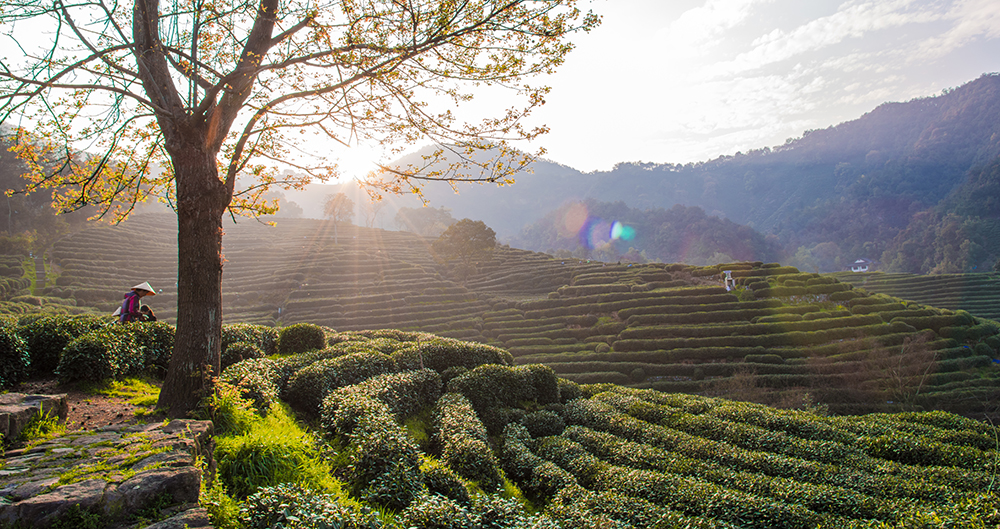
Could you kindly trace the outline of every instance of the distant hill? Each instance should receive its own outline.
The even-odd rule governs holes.
[[[963,210],[961,198],[984,185],[979,175],[1000,156],[1000,75],[988,74],[937,96],[884,104],[857,119],[819,130],[806,131],[802,137],[773,148],[766,147],[695,164],[635,162],[617,164],[612,170],[584,173],[543,159],[532,166],[533,174],[520,174],[512,187],[464,186],[456,196],[447,186],[428,186],[426,194],[432,205],[450,208],[456,218],[468,217],[485,221],[504,240],[561,205],[589,198],[605,202],[619,201],[636,210],[667,209],[676,204],[700,207],[706,212],[778,237],[787,259],[806,267],[835,272],[861,256],[906,272],[959,272],[990,265],[1000,257],[1000,244],[979,233],[992,227],[968,229],[956,243],[955,253],[966,238],[982,248],[967,249],[961,259],[941,256],[917,263],[896,257],[911,236],[905,234],[917,214],[936,216],[930,224],[947,230],[943,217],[952,211],[961,225],[977,213]],[[949,252],[946,241],[941,241],[942,253]],[[813,249],[824,258],[810,256]]]

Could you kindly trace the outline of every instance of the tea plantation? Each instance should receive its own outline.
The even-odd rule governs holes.
[[[977,317],[1000,320],[1000,274],[988,273],[921,275],[901,273],[844,273],[830,274],[842,282],[846,282],[874,293],[881,293],[941,308],[957,310],[962,309]]]
[[[205,401],[202,414],[216,423],[216,477],[201,499],[217,527],[487,528],[809,528],[996,527],[1000,522],[1000,498],[996,491],[1000,466],[1000,430],[989,424],[942,411],[840,416],[609,384],[576,384],[540,364],[517,365],[509,351],[490,345],[398,330],[338,332],[307,323],[281,328],[243,323],[224,326],[225,364],[216,393]],[[99,318],[37,315],[2,321],[5,381],[52,369],[35,362],[63,345],[54,368],[61,380],[96,380],[143,372],[157,374],[172,344],[173,328],[168,323],[116,325]],[[314,433],[302,432],[290,413],[313,425]]]
[[[392,328],[490,344],[508,349],[517,365],[544,363],[560,376],[579,383],[610,383],[663,391],[722,396],[799,408],[822,404],[835,414],[940,409],[978,417],[996,410],[999,371],[994,362],[1000,350],[1000,327],[981,313],[959,310],[939,296],[931,307],[911,289],[896,297],[864,291],[832,276],[803,273],[777,264],[736,263],[700,268],[675,264],[628,265],[557,259],[549,255],[501,247],[469,276],[435,260],[429,240],[407,233],[340,225],[337,236],[329,222],[303,219],[280,219],[277,228],[249,220],[225,226],[224,321],[284,326],[305,321],[345,332]],[[146,300],[163,320],[174,321],[176,297],[175,221],[169,216],[137,216],[120,227],[94,227],[60,240],[49,254],[60,275],[36,294],[106,313],[113,312],[128,286],[147,280],[161,292]],[[737,287],[729,292],[723,287],[722,271],[731,271]]]

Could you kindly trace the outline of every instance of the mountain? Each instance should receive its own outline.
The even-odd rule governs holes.
[[[890,265],[895,254],[884,260],[883,253],[906,243],[896,240],[918,216],[935,212],[945,197],[960,197],[964,185],[976,190],[975,176],[1000,156],[1000,74],[989,74],[936,96],[882,104],[860,118],[823,129],[810,131],[775,148],[766,147],[694,164],[622,162],[610,170],[586,173],[543,159],[530,166],[533,172],[517,174],[515,186],[463,186],[457,196],[446,186],[429,185],[424,193],[432,206],[451,208],[454,217],[483,220],[505,240],[560,206],[589,198],[607,202],[619,201],[638,210],[667,209],[676,204],[693,207],[777,237],[791,263],[833,271],[861,256]],[[1000,257],[1000,248],[987,248],[959,264],[945,264],[944,269],[980,267]],[[899,271],[928,272],[942,262],[935,262],[929,267]],[[821,260],[811,255],[813,251],[826,256]],[[972,213],[956,212],[963,220]]]

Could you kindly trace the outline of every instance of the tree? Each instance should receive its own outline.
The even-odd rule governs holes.
[[[524,126],[524,118],[544,101],[547,87],[528,84],[531,77],[552,72],[572,48],[568,35],[596,26],[598,17],[578,11],[575,0],[473,0],[453,3],[430,0],[368,0],[223,2],[134,0],[125,5],[104,0],[67,4],[57,0],[0,0],[0,21],[9,45],[25,52],[0,60],[0,124],[16,125],[15,149],[28,166],[29,189],[55,188],[54,203],[65,212],[91,203],[100,206],[98,217],[121,221],[138,203],[153,198],[169,203],[178,217],[178,314],[175,347],[158,403],[172,416],[185,415],[207,393],[220,364],[222,249],[222,216],[270,214],[275,207],[261,198],[270,186],[301,187],[311,179],[336,176],[330,147],[363,141],[381,143],[393,157],[417,141],[441,146],[418,164],[382,166],[365,180],[376,193],[419,192],[422,183],[433,180],[509,183],[511,175],[534,158],[517,153],[510,141],[535,138],[546,128]],[[469,90],[484,85],[512,87],[524,103],[480,122],[465,122],[450,110],[473,98]],[[498,157],[479,163],[471,155],[486,146],[498,149]],[[52,41],[36,47],[40,27]],[[458,155],[441,164],[445,150]]]
[[[400,207],[394,219],[397,228],[412,232],[427,237],[438,237],[450,226],[456,222],[449,209],[442,206],[438,208],[427,207],[417,208]]]
[[[447,228],[433,244],[434,251],[446,260],[458,259],[464,264],[466,268],[470,268],[474,261],[489,258],[496,245],[496,233],[482,221],[475,221],[466,218],[458,221]]]
[[[365,225],[369,228],[374,228],[379,216],[387,203],[381,200],[370,199],[364,203],[362,208],[365,219]]]
[[[353,219],[355,206],[353,201],[343,193],[340,192],[333,195],[328,195],[324,204],[324,215],[332,220],[335,233],[335,244],[339,244],[337,226],[338,222],[349,222]]]

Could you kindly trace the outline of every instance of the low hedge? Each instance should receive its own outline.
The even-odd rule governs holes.
[[[496,459],[488,443],[487,432],[467,398],[457,393],[447,393],[437,401],[432,419],[435,430],[436,443],[440,446],[442,458],[450,468],[466,479],[477,482],[483,490],[491,491],[503,484]]]
[[[513,358],[510,353],[498,347],[479,343],[446,338],[436,338],[414,343],[395,352],[393,358],[398,364],[400,369],[432,369],[440,373],[449,368],[457,366],[473,369],[481,365],[491,364],[508,365],[513,365]]]
[[[282,392],[282,398],[295,408],[311,415],[318,415],[323,400],[329,392],[338,387],[353,385],[378,375],[394,372],[397,364],[387,355],[376,352],[361,352],[343,356],[321,360],[300,369],[291,376]]]
[[[263,358],[265,355],[257,344],[241,341],[231,343],[222,351],[221,360],[221,370],[223,371],[230,366],[243,360],[254,358]]]
[[[42,316],[26,320],[19,328],[19,332],[26,341],[31,355],[31,372],[38,374],[52,373],[58,367],[60,355],[68,343],[76,338],[112,323],[111,319],[94,316],[60,316]]]
[[[277,329],[269,326],[244,323],[222,325],[221,346],[223,354],[232,343],[243,342],[253,344],[259,348],[265,356],[270,356],[278,353],[278,344],[279,334]]]
[[[221,373],[219,380],[235,387],[240,391],[241,397],[250,400],[258,410],[266,412],[272,403],[277,401],[279,397],[280,370],[278,364],[273,360],[266,358],[254,358],[244,360],[230,366]]]
[[[326,335],[322,328],[317,325],[308,323],[299,323],[283,328],[279,331],[278,342],[278,353],[284,355],[323,349],[326,347]]]
[[[446,391],[460,393],[469,400],[491,434],[498,434],[507,423],[497,410],[502,408],[515,407],[526,401],[532,401],[542,404],[556,403],[560,401],[560,390],[556,375],[551,368],[537,364],[517,367],[497,365],[482,365],[451,380]]]
[[[423,408],[436,402],[441,393],[441,377],[434,370],[425,369],[421,370],[386,374],[374,377],[357,384],[336,389],[323,399],[320,414],[324,429],[331,434],[350,433],[362,418],[360,415],[367,415],[385,406],[388,412],[398,420],[402,420]]]
[[[123,325],[114,325],[102,328],[78,337],[67,344],[61,356],[55,373],[62,383],[83,380],[95,382],[109,378],[121,378],[140,373],[145,367],[145,355],[136,338],[132,328],[148,324],[140,322],[136,322]]]
[[[352,509],[342,504],[336,496],[319,493],[296,484],[287,483],[271,487],[262,488],[246,499],[241,508],[238,520],[245,529],[271,529],[275,527],[336,527],[342,529],[373,529],[382,527],[377,512],[367,509]]]
[[[26,341],[18,334],[16,321],[8,318],[0,318],[0,389],[9,388],[28,377],[31,359]]]

